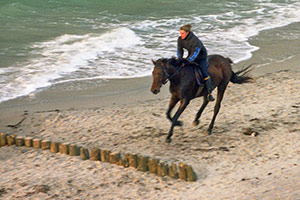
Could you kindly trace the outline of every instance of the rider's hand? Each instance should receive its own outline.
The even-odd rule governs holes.
[[[182,62],[181,67],[184,67],[186,65],[183,63]]]

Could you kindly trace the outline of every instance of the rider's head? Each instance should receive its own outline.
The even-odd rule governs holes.
[[[185,39],[189,33],[191,29],[191,25],[189,24],[185,24],[187,25],[184,25],[180,27],[180,32],[179,30],[180,34],[181,39]]]

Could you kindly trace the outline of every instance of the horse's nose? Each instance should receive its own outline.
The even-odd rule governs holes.
[[[161,91],[158,89],[154,89],[156,90],[152,90],[152,91],[153,94],[157,94]]]

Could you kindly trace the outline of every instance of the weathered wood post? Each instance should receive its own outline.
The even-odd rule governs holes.
[[[121,158],[121,157],[120,153],[116,152],[112,152],[114,153],[110,153],[109,158],[109,162],[113,164],[116,164]]]
[[[111,151],[107,150],[101,150],[100,155],[102,163],[103,162],[109,162],[110,155]]]
[[[59,147],[60,143],[52,141],[50,147],[50,152],[54,153],[58,153],[59,151]]]
[[[138,155],[138,165],[137,169],[138,171],[142,171],[144,172],[148,171],[148,163],[149,157],[145,157],[141,155]]]
[[[100,159],[100,151],[102,151],[98,148],[94,147],[91,151],[91,160],[95,161],[99,161]]]
[[[156,174],[157,174],[158,164],[159,166],[159,160],[157,159],[152,158],[148,160],[148,164],[149,172]]]
[[[42,140],[41,143],[41,148],[42,150],[46,150],[50,149],[51,144],[50,140]]]
[[[7,143],[7,134],[3,133],[0,133],[0,147],[5,146]]]
[[[28,147],[32,147],[33,145],[33,138],[31,137],[25,137],[24,140],[25,146]]]
[[[189,181],[193,182],[197,180],[197,176],[193,169],[191,165],[186,165],[187,180],[188,181]]]
[[[167,164],[163,162],[159,164],[157,169],[157,173],[158,175],[164,177],[162,176],[167,176],[169,172],[169,168],[168,164]]]
[[[14,135],[7,135],[6,140],[7,138],[7,145],[12,146],[10,145],[15,145],[16,144],[15,141],[16,136]]]
[[[61,143],[59,146],[59,152],[62,154],[69,154],[69,144],[67,143]]]
[[[137,168],[138,166],[138,156],[135,154],[132,155],[131,153],[129,156],[128,154],[128,159],[129,165],[130,167]]]
[[[180,163],[178,164],[179,170],[179,178],[182,180],[187,180],[187,178],[186,165],[184,163]]]
[[[33,148],[41,148],[41,140],[36,138],[34,139],[33,140]]]
[[[130,154],[125,154],[123,160],[122,158],[122,162],[121,162],[123,167],[125,168],[129,167],[129,158]]]
[[[178,179],[179,175],[177,165],[174,163],[172,163],[169,169],[169,175],[171,178]]]
[[[24,137],[22,136],[17,136],[15,139],[16,146],[21,147],[19,146],[24,146]]]
[[[86,160],[90,158],[88,149],[86,148],[82,148],[84,147],[80,148],[80,156],[82,160]]]
[[[76,156],[80,155],[80,151],[79,147],[74,144],[70,144],[69,147],[69,155],[72,156]]]

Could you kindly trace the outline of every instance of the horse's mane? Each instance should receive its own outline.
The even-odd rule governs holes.
[[[189,62],[184,58],[177,58],[173,56],[174,57],[168,58],[160,58],[159,60],[165,64],[169,63],[167,64],[174,66],[176,68],[180,66],[184,63],[185,65],[189,65],[192,66],[193,64]]]
[[[167,60],[170,65],[172,65],[177,68],[178,67],[182,65],[182,63],[188,62],[185,60],[187,59],[179,58],[179,59],[175,57],[172,57],[168,59]]]

